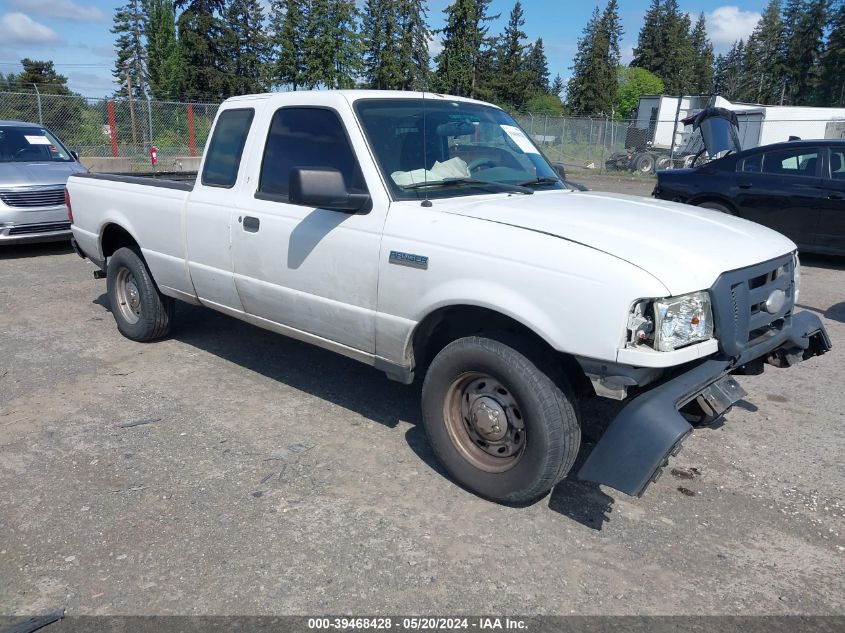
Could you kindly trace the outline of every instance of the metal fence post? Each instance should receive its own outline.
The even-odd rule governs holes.
[[[151,100],[149,96],[147,96],[147,112],[148,116],[149,138],[150,145],[154,145],[154,134],[152,114],[151,104]]]
[[[593,129],[593,121],[591,117],[589,117],[590,127],[588,145],[588,160],[592,161]]]
[[[43,126],[44,124],[43,120],[42,103],[40,93],[38,89],[37,84],[33,83],[33,87],[35,91],[37,100],[37,105],[39,120],[39,124]]]

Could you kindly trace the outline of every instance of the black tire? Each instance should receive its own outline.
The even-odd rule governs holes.
[[[729,207],[725,204],[713,201],[706,201],[698,204],[697,206],[717,211],[724,213],[728,215],[736,215],[734,211]]]
[[[145,263],[139,253],[132,249],[124,247],[117,250],[109,259],[107,269],[107,290],[113,315],[119,330],[125,337],[138,342],[146,342],[164,337],[170,332],[175,310],[175,301],[159,292]],[[120,288],[128,288],[130,283],[135,286],[136,294]],[[131,294],[132,302],[121,301],[121,297],[126,298]],[[130,312],[135,316],[128,316]]]
[[[633,160],[632,165],[633,171],[644,173],[655,173],[655,167],[656,161],[653,155],[647,153],[643,153],[637,155]]]
[[[561,380],[559,386],[532,360],[514,347],[491,338],[467,337],[452,342],[437,354],[426,373],[422,391],[423,425],[434,453],[449,473],[459,484],[483,497],[497,502],[520,504],[533,501],[543,496],[569,472],[576,458],[580,445],[580,427],[571,389]],[[453,385],[476,374],[491,377],[508,391],[519,409],[515,414],[524,433],[520,452],[511,466],[498,473],[476,465],[467,455],[469,448],[481,451],[472,442],[469,417],[460,416],[468,428],[450,426],[448,410],[453,399]],[[496,461],[495,456],[483,458]],[[467,435],[459,438],[460,431]]]

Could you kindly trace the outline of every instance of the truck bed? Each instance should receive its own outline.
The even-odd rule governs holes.
[[[192,190],[197,176],[197,172],[138,172],[116,173],[98,173],[76,174],[75,177],[121,182],[189,191]]]

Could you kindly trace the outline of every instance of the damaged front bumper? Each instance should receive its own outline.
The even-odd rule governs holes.
[[[657,480],[670,457],[677,454],[683,441],[692,431],[692,425],[680,414],[680,409],[695,401],[706,418],[717,418],[745,395],[730,373],[760,373],[764,359],[775,366],[788,366],[831,350],[830,339],[819,317],[809,311],[792,315],[790,325],[764,344],[736,357],[721,355],[704,360],[633,399],[615,418],[578,472],[578,479],[604,484],[629,495],[641,496],[649,484]]]

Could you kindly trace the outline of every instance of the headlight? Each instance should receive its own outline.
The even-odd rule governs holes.
[[[671,351],[690,344],[707,340],[713,338],[713,319],[711,303],[708,292],[701,291],[681,296],[657,300],[653,303],[654,317],[654,349],[661,351]]]
[[[801,266],[799,257],[797,251],[794,254],[794,271],[793,275],[794,289],[794,303],[798,303],[799,295],[801,276]]]

